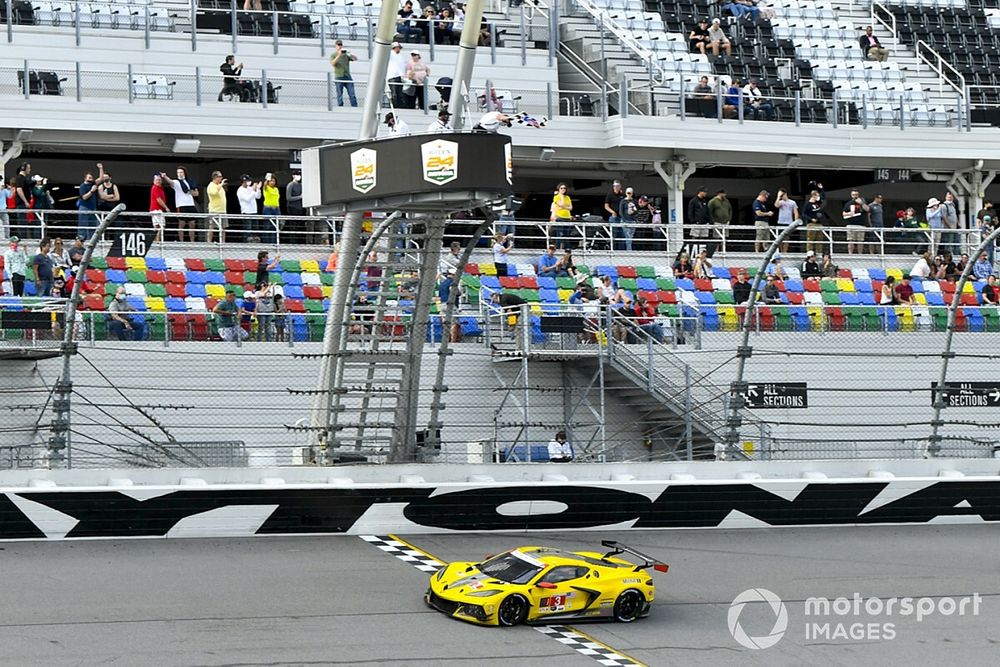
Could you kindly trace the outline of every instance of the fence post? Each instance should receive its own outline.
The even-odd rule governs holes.
[[[520,23],[520,40],[521,60],[522,66],[526,66],[527,62],[526,53],[527,53],[526,46],[525,10],[524,7],[524,3],[521,3],[520,8],[520,15],[519,19]]]
[[[236,0],[231,0],[231,25],[230,25],[232,41],[232,51],[234,55],[238,52],[238,28],[237,5]]]
[[[686,120],[686,102],[685,87],[684,82],[682,77],[679,83],[679,109],[680,117],[682,121]]]
[[[372,57],[373,51],[373,39],[371,29],[371,19],[367,17],[365,21],[366,31],[368,54],[369,61]]]
[[[195,66],[195,88],[196,106],[201,106],[202,102],[201,91],[201,77],[200,66]]]
[[[693,426],[691,412],[692,414],[693,405],[691,389],[692,382],[690,365],[685,364],[684,368],[685,384],[685,395],[684,399],[685,409],[684,419],[685,429],[686,457],[688,461],[693,460]]]
[[[436,36],[434,30],[434,21],[427,21],[428,29],[428,35],[429,57],[431,62],[435,62],[435,56]]]
[[[553,91],[551,82],[546,82],[546,91],[547,113],[547,117],[551,118],[554,117],[553,109],[554,110],[552,93]]]
[[[146,50],[150,49],[151,43],[149,5],[144,5],[144,41]]]
[[[191,43],[192,51],[197,51],[197,0],[191,0],[190,5],[191,36]]]
[[[720,124],[723,122],[723,99],[721,85],[717,81],[716,90],[716,105],[717,119]]]
[[[905,130],[905,100],[903,95],[901,94],[899,98],[899,108],[900,130],[903,131]]]
[[[332,111],[334,104],[334,89],[333,72],[328,71],[326,76],[327,98],[327,103],[328,111]]]
[[[127,74],[128,80],[127,84],[128,92],[128,101],[131,105],[134,101],[134,96],[133,83],[134,81],[133,66],[130,62],[127,67]]]
[[[622,119],[627,119],[629,114],[628,103],[628,86],[626,78],[623,76],[620,82],[619,91],[619,114]]]
[[[30,75],[29,64],[26,58],[23,63],[23,92],[25,99],[30,99]]]
[[[322,13],[320,16],[319,26],[320,30],[319,40],[321,52],[321,56],[325,58],[326,56],[326,14]],[[370,41],[369,42],[369,52],[371,48]],[[370,52],[369,54],[369,60],[370,58]]]
[[[7,32],[7,39],[10,44],[13,40],[13,31],[12,4],[13,0],[6,0],[5,5],[5,12]],[[551,66],[551,58],[549,63]]]
[[[801,127],[801,90],[794,90],[794,120],[796,127]]]
[[[429,81],[430,83],[429,77],[424,79],[423,86],[423,110],[426,116],[429,112]]]
[[[81,23],[80,6],[79,2],[75,2],[73,11],[75,20],[74,22],[75,34],[75,45],[80,47],[81,41]]]
[[[75,86],[76,99],[79,103],[82,99],[81,69],[80,61],[76,61],[74,65],[75,65],[75,75],[76,77]]]
[[[279,33],[278,18],[279,18],[277,10],[272,11],[272,30],[273,52],[276,56],[279,51]]]
[[[737,93],[737,106],[738,122],[742,125],[744,121],[744,96],[741,88]]]
[[[839,116],[839,104],[837,88],[832,91],[832,117],[832,126],[835,130],[838,126]]]
[[[496,64],[497,60],[496,56],[497,36],[496,23],[492,21],[488,23],[490,35],[490,42],[491,64]]]
[[[559,19],[560,3],[554,2],[549,5],[550,14],[548,48],[548,64],[550,67],[554,65],[556,59],[559,40]]]
[[[262,68],[261,73],[261,97],[263,108],[267,108],[268,102],[268,97],[267,92],[268,88],[267,83],[268,85],[266,70]]]
[[[957,107],[956,105],[957,113],[956,124],[958,132],[963,132],[964,127],[963,116],[963,97],[961,93],[956,93],[957,101]],[[965,111],[966,116],[970,113],[970,109],[966,106]]]
[[[867,95],[862,94],[862,101],[861,109],[862,113],[861,124],[863,129],[867,129],[868,125],[867,102]]]

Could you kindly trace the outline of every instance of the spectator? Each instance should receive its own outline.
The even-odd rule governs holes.
[[[664,339],[664,335],[662,327],[656,320],[657,315],[656,308],[644,298],[640,296],[636,300],[634,308],[635,326],[657,342],[662,344]]]
[[[36,253],[32,259],[32,268],[34,276],[36,291],[36,295],[42,297],[49,297],[53,278],[53,264],[49,255],[50,241],[44,237],[40,242]]]
[[[0,238],[8,238],[10,233],[9,226],[9,217],[7,212],[8,206],[8,200],[13,199],[15,189],[13,184],[13,180],[9,181],[0,173]]]
[[[993,273],[993,264],[989,261],[987,253],[985,251],[980,254],[978,259],[973,266],[972,272],[976,280],[984,280],[990,277]]]
[[[281,342],[285,342],[285,331],[287,319],[287,309],[284,302],[284,298],[281,293],[276,291],[273,297],[274,301],[274,307],[273,322],[275,337],[275,341]]]
[[[732,218],[732,206],[724,189],[719,189],[716,194],[708,203],[709,217],[713,230],[713,235],[707,244],[708,256],[712,257],[720,243],[725,241],[727,237],[728,227]],[[718,237],[714,236],[718,233]]]
[[[96,230],[98,223],[96,213],[99,198],[97,189],[104,181],[105,176],[102,162],[97,164],[99,172],[96,182],[92,172],[88,171],[84,174],[84,178],[79,188],[79,197],[77,202],[78,214],[78,225],[77,234],[89,238]]]
[[[274,260],[270,260],[268,251],[259,251],[257,257],[257,264],[254,285],[255,289],[259,289],[270,282],[269,277],[269,272],[274,271],[280,266],[280,253],[277,253]]]
[[[156,233],[155,241],[160,243],[163,239],[165,224],[164,212],[169,210],[166,200],[166,195],[163,185],[163,179],[161,175],[154,175],[149,197],[149,210],[151,214],[151,220],[152,226]]]
[[[872,26],[865,27],[865,34],[860,37],[858,41],[861,49],[867,59],[879,61],[884,61],[888,59],[890,51],[882,46],[877,36],[874,35]]]
[[[997,281],[996,276],[991,274],[987,279],[987,283],[982,290],[982,295],[983,305],[997,306],[1000,301],[1000,287],[997,286]]]
[[[446,7],[441,8],[439,17],[434,23],[434,28],[435,42],[438,44],[455,44],[456,40],[453,33],[454,21],[450,7]]]
[[[688,202],[687,211],[688,224],[693,226],[690,233],[692,247],[699,247],[704,245],[710,234],[711,216],[708,204],[708,190],[706,186],[699,186],[695,196]]]
[[[250,174],[243,174],[241,178],[241,184],[236,193],[242,215],[253,216],[243,220],[243,225],[247,233],[245,242],[260,242],[261,222],[258,217],[258,202],[261,198],[262,182],[254,182]]]
[[[699,19],[698,23],[691,31],[689,35],[690,52],[698,52],[702,54],[706,54],[706,49],[710,43],[710,38],[708,26],[709,24],[708,19],[703,17]]]
[[[910,274],[904,274],[901,281],[894,289],[896,304],[900,305],[913,306],[913,295],[914,291],[910,283]]]
[[[701,249],[695,261],[693,268],[693,275],[695,279],[707,279],[711,280],[714,276],[712,269],[712,264],[711,260],[707,255],[707,250]]]
[[[431,34],[434,28],[434,25],[438,16],[433,5],[425,5],[422,12],[421,20],[417,21],[417,26],[421,34],[422,42],[427,43],[431,43]]]
[[[244,10],[249,11],[251,10],[262,11],[263,7],[262,0],[244,0],[243,7]]]
[[[742,91],[742,81],[738,78],[734,78],[727,90],[727,95],[724,99],[724,105],[729,106],[736,110],[738,112],[741,104],[741,100],[743,96]]]
[[[682,251],[677,258],[672,266],[673,272],[675,278],[690,278],[694,276],[693,267],[690,262],[688,253]]]
[[[219,243],[225,243],[225,230],[229,224],[225,215],[227,208],[227,199],[226,190],[228,183],[220,170],[212,171],[211,181],[207,187],[208,199],[208,212],[213,215],[206,220],[206,241],[212,244],[216,227],[219,229]]]
[[[217,303],[213,309],[213,313],[218,317],[218,332],[221,339],[225,341],[246,340],[248,332],[238,325],[238,321],[243,315],[243,308],[236,303],[234,290],[228,289],[225,294],[225,299]]]
[[[404,41],[408,41],[410,37],[420,38],[421,31],[414,26],[414,22],[417,17],[414,13],[413,8],[413,3],[409,0],[405,1],[402,8],[397,13],[398,18],[397,23],[397,31],[402,37]]]
[[[483,115],[473,128],[475,130],[491,133],[497,133],[501,126],[511,127],[513,121],[512,117],[497,111],[490,111]]]
[[[912,244],[912,253],[918,255],[922,254],[929,247],[924,242],[926,238],[925,233],[921,231],[923,226],[917,218],[915,209],[909,206],[903,213],[901,220],[901,226],[908,231],[903,233],[903,240]]]
[[[14,179],[14,206],[7,206],[16,210],[27,210],[31,208],[30,202],[31,194],[31,173],[32,167],[30,163],[24,162],[19,167],[18,173]],[[18,233],[24,234],[26,238],[31,238],[32,230],[28,225],[27,214],[22,213],[11,216],[11,232],[14,236]]]
[[[263,221],[264,233],[262,242],[269,245],[276,243],[275,230],[280,230],[283,223],[281,217],[280,203],[281,191],[277,184],[276,176],[272,173],[267,173],[262,188],[263,209],[262,214],[267,218]]]
[[[356,56],[344,49],[342,40],[338,39],[335,42],[335,50],[330,59],[330,63],[333,69],[336,89],[337,105],[340,107],[344,106],[343,97],[346,90],[351,107],[358,107],[355,91],[355,87],[350,71],[350,63],[357,60]]]
[[[995,229],[997,224],[996,219],[992,214],[985,213],[981,216],[980,229],[981,240],[985,240]],[[995,242],[988,245],[986,250],[991,265],[994,261],[994,255],[996,243]],[[991,208],[987,210],[993,210]]]
[[[446,274],[449,270],[456,273],[460,262],[462,245],[456,241],[450,243],[448,253],[442,253],[439,263],[439,274]]]
[[[453,130],[450,124],[451,113],[446,109],[441,109],[438,113],[437,118],[431,122],[427,129],[427,133],[443,133],[452,132]]]
[[[929,251],[925,251],[917,260],[910,272],[910,275],[918,277],[922,279],[926,279],[930,277],[932,273],[930,265],[930,255]]]
[[[962,253],[959,260],[956,264],[956,269],[958,274],[963,273],[969,261],[969,257],[966,253]]]
[[[775,201],[775,207],[777,211],[777,224],[779,228],[779,233],[799,219],[799,213],[798,206],[794,200],[789,197],[784,188],[778,190]],[[789,240],[787,236],[781,247],[781,252],[788,252],[789,244]]]
[[[767,120],[769,121],[774,119],[774,109],[772,104],[764,99],[755,79],[751,79],[747,85],[743,88],[743,94],[748,104],[754,120]]]
[[[758,21],[761,15],[760,10],[755,4],[755,0],[730,0],[722,4],[722,9],[731,13],[736,19],[740,19],[749,16],[750,20],[754,22]]]
[[[253,332],[253,328],[256,321],[256,292],[249,290],[245,290],[243,294],[242,315],[240,323],[242,329],[246,332],[248,338]]]
[[[877,230],[877,234],[873,234],[869,236],[869,254],[883,254],[879,249],[877,245],[878,237],[878,233],[882,233],[884,226],[884,221],[883,196],[877,193],[869,204],[868,218],[872,231]]]
[[[68,270],[71,265],[68,251],[64,248],[64,244],[61,237],[57,236],[52,239],[50,250],[48,254],[52,264],[54,277],[62,276]]]
[[[843,206],[843,219],[847,229],[847,246],[848,254],[859,254],[864,252],[864,242],[868,227],[868,205],[857,190],[851,190],[850,198]]]
[[[222,103],[224,95],[237,96],[241,102],[247,102],[252,98],[253,90],[249,83],[238,78],[242,73],[244,66],[243,62],[236,64],[235,55],[228,55],[225,59],[224,63],[219,68],[224,77],[224,85],[218,96],[218,101]]]
[[[601,277],[601,283],[599,295],[602,304],[610,305],[629,304],[630,300],[627,293],[612,282],[611,277],[606,275]]]
[[[415,98],[413,104],[412,108],[423,109],[425,105],[425,83],[427,79],[431,74],[430,68],[421,61],[421,54],[415,50],[411,52],[411,61],[407,64],[406,77],[409,81],[412,88],[412,93],[410,96]]]
[[[800,268],[800,274],[802,278],[811,278],[820,277],[822,274],[820,267],[816,260],[815,252],[812,250],[808,250]]]
[[[539,276],[547,276],[551,277],[556,275],[556,267],[558,260],[555,255],[556,249],[554,245],[550,245],[546,248],[546,252],[539,258],[536,269]]]
[[[837,278],[839,273],[839,266],[833,262],[831,255],[828,252],[823,254],[822,263],[821,265],[822,277],[829,278]]]
[[[495,268],[498,277],[503,277],[507,276],[507,271],[508,253],[513,249],[514,245],[513,238],[509,235],[505,235],[495,234],[493,238],[493,244],[492,248]]]
[[[255,311],[257,322],[257,341],[263,341],[270,342],[272,333],[271,329],[274,310],[273,287],[271,284],[268,283],[258,286],[256,294],[256,304]]]
[[[403,94],[404,80],[407,75],[407,63],[405,58],[402,53],[402,45],[398,42],[392,42],[391,51],[389,57],[387,71],[387,83],[389,87],[392,102],[392,106],[397,109],[407,108],[408,101],[407,97]]]
[[[635,233],[636,220],[635,215],[637,208],[633,188],[630,187],[625,189],[625,196],[621,201],[619,205],[619,217],[621,221],[621,229],[623,234],[625,251],[630,252],[633,250],[633,240]]]
[[[9,238],[9,245],[8,249],[4,251],[4,267],[10,276],[12,292],[16,296],[23,296],[24,292],[25,276],[27,275],[28,259],[26,251],[20,244],[20,240],[18,236],[14,235]],[[0,279],[2,279],[2,274],[0,274]]]
[[[737,280],[733,285],[734,302],[737,304],[742,304],[748,302],[752,288],[752,286],[748,280],[748,274],[744,271],[740,271],[737,276]]]
[[[32,198],[32,208],[35,210],[45,210],[55,208],[55,201],[50,192],[48,186],[48,179],[38,175],[33,175]]]
[[[772,305],[781,304],[780,292],[777,286],[774,275],[768,275],[763,293],[763,300],[765,304]]]
[[[787,275],[783,268],[781,255],[775,254],[767,267],[767,271],[768,275],[773,275],[778,280],[787,280]]]
[[[879,304],[884,306],[897,304],[895,288],[895,278],[891,275],[886,278],[880,293]]]
[[[567,248],[562,256],[557,263],[555,269],[557,277],[566,277],[564,276],[576,277],[577,272],[576,269],[572,254],[572,249]]]
[[[929,250],[932,255],[939,252],[942,236],[942,230],[944,226],[943,215],[940,201],[933,197],[928,200],[925,214],[928,226],[931,230],[930,235],[930,245]]]
[[[97,195],[99,200],[97,203],[97,209],[101,211],[109,212],[115,208],[121,201],[121,197],[116,183],[114,183],[111,175],[106,172],[104,182],[97,187]],[[191,241],[195,241],[192,236]]]
[[[464,4],[456,1],[454,12],[454,21],[452,26],[452,30],[454,43],[459,44],[464,27],[465,19]]]
[[[194,180],[189,178],[185,166],[178,166],[175,173],[176,179],[169,178],[165,173],[161,172],[160,177],[165,185],[173,189],[175,207],[178,217],[178,241],[184,241],[184,232],[187,227],[189,242],[195,242],[196,219],[192,216],[198,212],[194,198],[199,196],[198,184]]]
[[[557,248],[561,249],[565,247],[565,243],[564,238],[570,235],[571,231],[571,227],[573,204],[571,199],[568,194],[568,186],[564,183],[559,183],[553,197],[550,207],[550,223],[554,225],[554,237],[557,239],[555,244]]]
[[[612,234],[612,249],[620,249],[614,241],[617,239],[624,239],[624,233],[621,227],[621,222],[619,210],[621,201],[624,197],[624,193],[622,187],[622,183],[618,180],[614,180],[611,191],[606,195],[604,205],[604,210],[608,215],[608,221]]]
[[[958,215],[957,206],[953,195],[950,191],[945,194],[945,199],[941,205],[942,219],[944,230],[942,237],[942,241],[945,250],[954,253],[959,251],[959,235],[956,230],[958,229]]]
[[[109,319],[108,330],[110,334],[114,335],[121,341],[129,340],[138,341],[145,339],[146,323],[142,315],[127,315],[131,312],[135,312],[135,308],[128,302],[124,286],[119,286],[116,291],[115,297],[108,307],[108,315]]]
[[[409,135],[409,129],[408,125],[404,120],[396,118],[394,112],[390,112],[385,115],[384,123],[388,129],[388,134],[391,136],[395,135],[398,136]]]
[[[644,238],[655,238],[654,225],[654,220],[658,220],[659,216],[657,211],[651,198],[644,195],[639,195],[637,202],[637,209],[635,215],[635,219],[637,230],[637,236]],[[651,247],[648,249],[656,249]]]
[[[988,215],[995,218],[992,201],[987,200],[983,202],[983,208],[978,211],[976,215],[976,223],[977,227],[982,227],[984,216]]]
[[[574,458],[574,454],[572,446],[567,440],[565,432],[560,431],[555,434],[554,438],[548,445],[548,454],[550,462],[563,463],[573,462]]]
[[[713,18],[711,26],[708,30],[709,46],[715,56],[718,56],[720,49],[725,51],[726,57],[731,57],[732,45],[721,26],[721,20],[718,18]]]
[[[297,171],[292,173],[290,181],[285,185],[286,214],[290,216],[305,216],[305,211],[303,204],[303,195],[301,179],[301,172]],[[289,231],[299,234],[292,237],[292,242],[299,243],[314,243],[317,230],[310,221],[289,221]]]
[[[819,251],[824,243],[823,224],[827,221],[828,217],[824,207],[826,199],[825,192],[820,184],[813,184],[817,186],[810,190],[809,198],[803,208],[802,217],[806,223],[807,250]]]
[[[68,249],[67,253],[71,266],[75,267],[79,265],[85,253],[84,240],[82,236],[77,235],[72,246]]]
[[[528,302],[517,294],[494,292],[491,296],[491,302],[500,307],[500,313],[506,322],[507,326],[513,331],[517,326],[522,306]]]
[[[772,238],[770,231],[770,221],[773,219],[774,213],[768,205],[769,193],[762,189],[752,204],[752,209],[756,231],[755,236],[755,252],[762,253],[771,244]]]
[[[947,279],[956,280],[959,272],[953,260],[952,254],[947,252],[936,258],[936,263],[938,268],[935,276],[938,280]]]

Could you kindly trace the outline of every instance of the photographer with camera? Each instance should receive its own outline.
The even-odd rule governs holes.
[[[79,197],[77,201],[78,217],[78,235],[87,240],[96,230],[98,223],[96,213],[99,196],[99,188],[107,179],[104,169],[103,163],[97,163],[99,177],[95,180],[93,173],[89,171],[84,174],[84,179],[79,188]]]
[[[256,216],[244,219],[242,227],[246,231],[245,242],[260,242],[261,222],[257,217],[259,213],[258,208],[258,202],[261,198],[262,181],[254,181],[250,174],[243,174],[241,178],[241,185],[236,192],[240,207],[240,213],[246,216]]]
[[[237,96],[241,102],[247,102],[252,101],[254,94],[253,86],[247,81],[237,78],[241,76],[244,66],[243,62],[236,64],[234,55],[228,55],[219,69],[224,76],[224,85],[218,96],[218,101],[222,103],[224,95]]]
[[[334,78],[336,87],[337,105],[340,107],[344,106],[343,95],[346,89],[352,108],[358,106],[352,77],[350,71],[350,63],[357,60],[357,56],[349,53],[343,46],[342,40],[338,39],[335,43],[335,51],[330,58],[330,63],[334,71]]]

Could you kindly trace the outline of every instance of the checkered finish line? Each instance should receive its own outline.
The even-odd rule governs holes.
[[[556,626],[535,626],[536,630],[588,657],[592,658],[601,664],[610,667],[646,667],[645,665],[567,626],[554,625]]]
[[[361,535],[361,539],[423,572],[432,573],[436,572],[446,564],[417,549],[412,545],[392,535],[383,536],[367,535]]]

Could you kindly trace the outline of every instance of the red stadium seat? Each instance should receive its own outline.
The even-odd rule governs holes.
[[[517,277],[506,276],[498,279],[502,287],[508,289],[519,289],[519,283]]]
[[[657,301],[660,303],[672,304],[676,304],[677,300],[675,292],[667,290],[659,290],[656,292],[657,296]]]
[[[802,305],[804,302],[804,296],[801,292],[797,292],[785,291],[786,297],[790,305]]]
[[[847,268],[842,268],[838,270],[838,277],[841,278],[849,279],[853,280],[853,276],[851,270]]]
[[[206,297],[205,299],[207,310],[211,311],[214,310],[215,306],[219,303],[220,299],[211,297]]]
[[[167,316],[170,329],[170,336],[172,340],[181,341],[186,341],[190,338],[189,323],[189,316],[182,314],[171,314]]]
[[[766,307],[761,307],[757,309],[759,320],[759,325],[761,330],[773,331],[775,328],[775,318],[771,309]]]
[[[127,270],[127,265],[124,257],[106,257],[106,262],[109,269],[120,270]]]
[[[781,280],[776,279],[775,281],[775,285],[780,292],[785,292],[786,290],[784,282]]]
[[[837,307],[826,307],[825,312],[828,318],[831,330],[838,331],[842,331],[846,330],[846,321],[843,310]]]
[[[821,292],[821,284],[819,279],[815,278],[806,278],[803,282],[804,287],[806,291],[811,292]]]
[[[160,284],[164,284],[166,281],[166,275],[165,271],[149,270],[145,272],[147,277],[147,282],[151,283]]]
[[[182,285],[186,283],[186,274],[181,271],[166,271],[166,279],[168,283],[178,284]]]
[[[322,300],[323,298],[322,288],[318,286],[312,285],[306,285],[303,289],[304,294],[305,298],[309,299]]]
[[[292,313],[305,313],[306,311],[305,307],[302,300],[296,299],[285,299],[285,305],[287,310]]]
[[[966,306],[979,306],[978,298],[975,293],[963,292],[961,296],[960,301],[961,305]]]
[[[955,310],[955,327],[956,331],[968,331],[968,320],[963,310],[960,308]]]
[[[616,266],[616,270],[619,278],[638,278],[636,270],[634,266],[626,265]]]
[[[535,276],[522,276],[517,279],[520,289],[538,289],[538,285],[537,280]]]
[[[106,278],[104,270],[92,269],[87,269],[86,274],[85,281],[91,283],[97,283],[102,284],[106,282]]]
[[[84,296],[83,301],[84,310],[97,311],[105,310],[103,294],[98,293],[91,293]]]
[[[202,341],[209,340],[211,336],[209,326],[207,320],[207,316],[203,314],[189,314],[187,316],[190,327],[191,340]]]
[[[471,263],[466,264],[464,268],[463,273],[470,275],[480,275],[479,270],[478,264],[469,262]]]
[[[743,267],[738,267],[732,266],[728,268],[732,280],[736,281],[735,280],[743,270]]]
[[[168,296],[183,298],[187,296],[185,284],[183,282],[179,283],[170,282],[166,284],[166,291]]]
[[[638,297],[642,298],[648,301],[653,305],[657,305],[659,301],[658,292],[649,290],[638,290]]]
[[[189,258],[184,260],[185,265],[189,271],[206,271],[204,260],[199,258]]]
[[[872,288],[877,302],[880,299],[881,291],[884,284],[883,281],[877,280],[872,280]]]
[[[227,284],[238,285],[243,285],[243,271],[231,270],[226,269],[228,270],[224,274],[224,279]]]
[[[703,278],[701,279],[697,279],[694,282],[696,291],[705,291],[709,292],[713,291],[712,280]]]
[[[235,271],[242,272],[246,269],[243,268],[243,260],[237,259],[225,259],[224,264],[226,271]],[[254,271],[255,269],[249,269]]]
[[[946,280],[940,280],[938,282],[941,289],[942,293],[950,295],[954,293],[956,289],[957,285],[955,282]],[[948,302],[949,298],[944,301]]]

